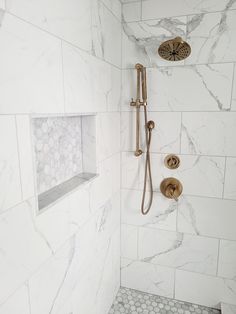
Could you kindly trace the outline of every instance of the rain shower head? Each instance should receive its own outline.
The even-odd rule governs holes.
[[[164,59],[170,61],[180,61],[185,59],[189,56],[191,52],[191,48],[189,44],[187,42],[183,41],[181,37],[175,37],[177,38],[163,42],[160,46],[158,50],[159,55]]]

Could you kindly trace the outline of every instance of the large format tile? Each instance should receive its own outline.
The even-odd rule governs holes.
[[[19,160],[16,133],[15,116],[0,116],[0,191],[1,189],[0,198],[0,212],[5,210],[15,205],[21,201],[21,184],[20,177]]]
[[[133,259],[133,260],[137,259],[138,247],[138,228],[135,226],[123,224],[121,226],[121,256],[125,258]]]
[[[32,143],[31,130],[30,120],[29,116],[25,115],[17,115],[16,118],[17,136],[18,140],[19,154],[20,167],[21,179],[22,192],[23,200],[29,199],[34,195],[35,191],[34,185],[35,183],[33,161]]]
[[[210,238],[195,236],[179,233],[161,230],[157,230],[149,228],[140,228],[139,231],[138,254],[139,259],[146,262],[151,262],[151,263],[185,270],[212,275],[216,275],[218,250],[218,240]]]
[[[0,113],[27,113],[32,112],[36,113],[47,112],[64,112],[63,93],[63,87],[61,57],[61,45],[60,40],[9,14],[5,13],[2,18],[0,33],[0,44],[2,48],[0,51],[0,66],[1,70],[0,77],[1,82],[0,91]]]
[[[193,14],[211,12],[218,11],[222,11],[230,9],[235,9],[236,7],[234,1],[229,2],[228,0],[217,0],[213,1],[209,0],[204,1],[198,0],[184,1],[186,0],[179,0],[178,2],[174,2],[170,0],[164,2],[161,0],[146,0],[142,2],[142,18],[145,19],[165,18],[166,17],[177,16]]]
[[[130,288],[141,291],[155,294],[168,297],[173,298],[174,282],[174,269],[157,265],[152,264],[138,261],[134,261],[127,259],[122,259],[121,264],[121,285],[125,287]]]
[[[44,0],[40,1],[34,0],[30,2],[26,0],[16,1],[18,0],[9,0],[7,3],[7,10],[17,16],[32,23],[49,32],[85,50],[90,51],[92,46],[91,27],[91,5],[89,0],[81,0],[79,1],[73,0],[69,3],[65,0]]]
[[[102,0],[105,5],[106,5],[108,9],[110,9],[113,14],[120,20],[121,20],[122,8],[121,2],[118,0]]]
[[[183,186],[183,195],[194,195],[214,197],[222,197],[223,189],[224,174],[225,160],[223,157],[213,157],[190,155],[179,155],[180,159],[180,164],[179,168],[174,171],[169,169],[164,166],[164,160],[167,155],[162,155],[153,153],[151,156],[153,179],[153,186],[155,191],[160,191],[160,185],[162,180],[167,177],[174,177],[178,178],[181,182]],[[144,176],[145,157],[144,155],[140,167],[140,175],[139,182],[143,182]]]
[[[114,113],[105,113],[99,114],[98,118],[97,119],[97,135],[98,141],[97,145],[98,149],[98,154],[97,158],[101,161],[111,156],[120,151],[120,114],[118,113],[112,112]]]
[[[20,313],[29,314],[31,313],[29,298],[28,289],[27,285],[24,285],[19,289],[4,303],[0,307],[0,314],[16,314]]]
[[[236,232],[235,225],[236,213],[235,208],[236,202],[234,201],[225,200],[212,198],[196,197],[192,197],[188,196],[181,199],[178,205],[179,214],[178,215],[178,231],[182,232],[191,233],[199,235],[227,239],[236,240]]]
[[[182,128],[181,151],[183,153],[192,154],[214,155],[223,156],[232,156],[236,155],[236,145],[231,145],[234,141],[234,135],[236,131],[236,113],[230,112],[223,113],[183,113],[182,124]]]
[[[208,14],[201,14],[197,15],[189,16],[187,22],[187,42],[191,45],[192,49],[192,54],[185,60],[186,64],[200,64],[220,62],[231,62],[236,60],[236,35],[235,21],[236,15],[236,10],[226,11]]]
[[[63,56],[65,95],[65,108],[66,112],[103,112],[108,109],[114,111],[113,106],[118,107],[119,99],[119,89],[120,79],[118,70],[114,68],[110,65],[68,44],[63,43]]]
[[[42,266],[32,277],[29,282],[29,286],[32,312],[36,314],[49,312],[54,313],[66,313],[69,309],[74,312],[80,313],[95,313],[94,310],[97,309],[99,314],[103,312],[99,308],[105,306],[110,306],[117,290],[117,261],[113,252],[119,249],[119,243],[116,231],[119,227],[114,225],[114,213],[117,210],[105,207],[100,209],[98,213],[92,217],[81,229],[74,238],[73,237]],[[101,300],[104,301],[104,293],[107,292],[107,302],[101,304]]]
[[[18,287],[26,281],[26,280],[53,252],[46,238],[40,231],[35,224],[33,214],[34,216],[35,205],[33,200],[21,204],[9,210],[0,216],[0,235],[1,265],[0,297],[0,303],[6,300],[16,289]]]
[[[159,112],[153,112],[149,114],[149,119],[152,119],[156,124],[155,128],[152,132],[152,139],[151,152],[172,152],[179,153],[180,147],[180,134],[181,114],[176,112],[177,113]],[[135,112],[122,112],[121,117],[121,149],[124,151],[135,151],[135,130],[136,117]],[[144,134],[145,136],[144,128],[142,128],[140,144],[141,144],[141,149],[145,149],[144,142]],[[141,112],[141,125],[144,125],[143,115]]]
[[[197,304],[199,304],[215,308],[220,308],[220,302],[224,302],[228,303],[235,304],[236,296],[236,282],[232,280],[228,280],[211,276],[188,272],[180,270],[176,270],[175,298],[177,299]]]
[[[225,183],[224,186],[224,197],[228,199],[235,199],[236,201],[236,158],[227,158],[226,161]]]
[[[177,202],[164,198],[161,194],[154,192],[152,206],[150,211],[147,215],[143,216],[141,212],[142,191],[132,190],[122,190],[121,199],[121,218],[123,223],[130,224],[137,226],[149,227],[167,230],[171,230],[176,231]],[[146,194],[146,205],[150,196],[150,195],[148,191]]]
[[[218,272],[218,276],[235,280],[236,276],[236,241],[232,241],[222,240],[220,242],[219,259]]]
[[[148,69],[147,75],[148,79],[148,87],[149,103],[148,107],[150,111],[222,111],[230,109],[232,80],[233,76],[233,64],[229,63],[230,64],[219,64],[197,65],[181,67],[175,67],[157,68]]]
[[[186,29],[186,17],[181,17],[179,18],[171,18],[140,22],[124,23],[123,26],[122,51],[123,51],[123,68],[133,68],[134,64],[138,62],[150,67],[164,65],[183,65],[183,61],[172,63],[168,61],[165,61],[158,56],[157,50],[160,44],[164,41],[172,38],[178,36],[185,37]]]
[[[148,107],[148,111],[223,111],[230,110],[231,96],[231,90],[233,74],[233,63],[227,64],[194,65],[182,67],[167,67],[151,68],[147,69]],[[135,98],[136,92],[136,69],[125,69],[122,74],[122,86],[123,84],[121,103],[121,107],[123,111],[133,111],[135,108],[130,106],[131,97]]]
[[[139,2],[133,2],[123,4],[122,11],[122,15],[124,23],[125,22],[139,21],[141,18],[141,1]]]
[[[112,64],[116,65],[117,67],[121,67],[121,49],[120,45],[121,41],[121,26],[120,21],[118,21],[116,17],[104,6],[102,2],[98,1],[93,1],[92,10],[92,33],[93,53],[94,55],[107,61]]]

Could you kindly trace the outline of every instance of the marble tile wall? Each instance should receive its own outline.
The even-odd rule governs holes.
[[[236,92],[235,76],[236,48],[236,1],[220,0],[212,1],[186,0],[174,1],[148,0],[138,1],[124,0],[122,7],[123,30],[122,37],[122,66],[121,127],[121,183],[122,187],[121,202],[121,245],[122,264],[121,269],[121,284],[127,287],[199,304],[218,308],[222,301],[231,304],[236,304],[236,233],[235,229],[236,213],[236,146],[235,142],[236,124],[235,106]],[[140,212],[144,171],[144,158],[136,158],[133,154],[135,142],[135,111],[129,105],[130,99],[136,95],[136,74],[133,67],[138,62],[147,66],[149,118],[155,121],[156,127],[153,133],[151,152],[153,174],[154,196],[152,209],[147,216],[142,216]],[[192,48],[192,55],[184,61],[172,63],[159,58],[157,51],[160,42],[180,35],[189,42]],[[162,179],[169,176],[177,177],[183,184],[184,192],[178,203],[164,198],[160,193],[159,186]],[[164,167],[164,157],[170,153],[177,153],[182,161],[178,170],[170,170]],[[140,143],[144,145],[144,136]]]
[[[108,312],[120,285],[120,116],[121,80],[121,2],[107,0],[53,1],[0,0],[0,122],[0,290],[0,314],[35,314],[58,313],[104,314]],[[96,151],[86,150],[87,159],[83,161],[87,168],[91,166],[90,154],[96,154],[98,177],[60,200],[46,211],[38,215],[36,208],[35,172],[33,158],[31,116],[60,116],[83,113],[96,113],[96,125],[83,121],[86,133],[95,132],[97,136]]]

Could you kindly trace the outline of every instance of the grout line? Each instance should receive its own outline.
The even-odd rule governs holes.
[[[185,18],[187,19],[189,17],[193,17],[197,15],[206,15],[219,13],[223,14],[221,13],[227,12],[227,13],[232,11],[236,11],[236,9],[226,9],[228,10],[222,9],[224,10],[220,10],[208,12],[200,12],[185,14],[169,16],[158,17],[154,18],[150,18],[134,21],[130,22],[126,22],[126,23],[130,23],[145,22],[158,20],[167,19]],[[129,3],[133,3],[131,2],[126,2]],[[139,1],[134,1],[137,2]],[[143,19],[143,16],[142,17]]]
[[[206,157],[215,158],[213,157],[220,158],[236,158],[236,156],[230,155],[225,156],[221,155],[208,155],[202,154],[196,153],[198,154],[182,153],[178,153],[178,156],[184,156],[201,157]],[[157,152],[151,151],[151,155],[157,155],[164,156],[170,154],[168,153],[173,153],[173,151],[169,152]],[[132,150],[124,150],[120,152],[125,154],[129,153],[130,154],[135,152]]]
[[[152,226],[147,226],[147,224],[143,225],[137,225],[129,223],[123,222],[122,221],[122,225],[126,225],[134,227],[137,227],[150,230],[154,230],[158,232],[159,231],[169,233],[176,234],[180,233],[184,235],[187,235],[198,238],[198,237],[203,238],[218,240],[222,240],[231,242],[236,243],[236,238],[235,240],[221,237],[212,236],[199,234],[182,231],[167,230],[160,227],[157,228]],[[149,224],[153,225],[152,223]]]

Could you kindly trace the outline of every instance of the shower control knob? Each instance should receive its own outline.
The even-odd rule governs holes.
[[[178,179],[171,177],[165,179],[161,182],[160,187],[161,193],[166,197],[171,199],[175,199],[175,201],[178,201],[178,197],[182,194],[183,188],[182,184],[181,183]]]

